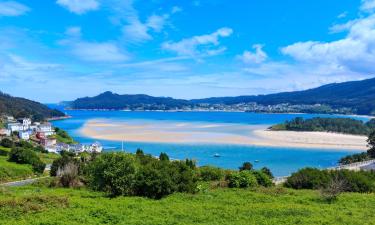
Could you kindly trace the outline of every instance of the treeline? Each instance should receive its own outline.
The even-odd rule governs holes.
[[[332,132],[348,134],[363,135],[369,135],[371,131],[375,129],[375,119],[373,119],[368,122],[364,123],[363,121],[357,120],[350,118],[323,118],[317,117],[309,119],[305,119],[301,117],[297,117],[293,119],[282,124],[275,125],[270,128],[272,130],[277,130],[300,131],[309,131]]]
[[[367,141],[369,149],[368,148],[367,152],[359,153],[351,155],[346,156],[340,159],[339,162],[339,163],[343,165],[348,164],[365,161],[373,159],[375,159],[375,130],[373,130],[369,135]]]
[[[211,166],[197,167],[194,161],[186,159],[182,161],[170,160],[167,154],[161,153],[158,158],[145,154],[139,149],[135,154],[131,154],[119,152],[115,153],[110,153],[94,154],[78,157],[66,152],[62,153],[62,157],[53,162],[50,173],[55,178],[51,185],[66,187],[86,186],[93,190],[105,192],[111,196],[142,196],[155,199],[159,199],[170,194],[177,192],[194,193],[200,190],[201,187],[200,182],[210,182],[217,187],[246,188],[260,186],[272,186],[272,175],[269,169],[265,168],[256,172],[250,163],[245,163],[238,171],[226,170]]]
[[[13,162],[19,164],[27,164],[31,165],[34,172],[40,174],[44,172],[46,165],[39,157],[37,153],[39,152],[43,153],[47,153],[47,152],[43,147],[39,146],[39,145],[35,147],[30,143],[22,140],[18,142],[14,142],[9,139],[5,138],[1,140],[0,145],[3,147],[7,148],[11,148],[10,152],[4,150],[0,150],[0,155],[7,156],[8,156],[8,160],[9,162]]]
[[[10,115],[17,118],[26,117],[32,118],[34,122],[35,121],[41,121],[48,118],[56,117],[65,116],[65,114],[58,110],[48,108],[47,106],[37,102],[22,98],[10,96],[10,95],[0,92],[0,115]]]

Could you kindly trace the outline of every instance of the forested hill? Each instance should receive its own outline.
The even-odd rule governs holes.
[[[367,80],[328,84],[320,87],[303,91],[289,92],[265,95],[251,96],[225,97],[192,100],[193,103],[228,104],[233,104],[251,102],[255,102],[259,104],[272,105],[283,103],[298,104],[327,104],[334,108],[347,107],[354,109],[357,114],[375,114],[375,78],[367,79]]]
[[[146,95],[138,94],[140,95],[122,95],[116,94],[108,91],[94,97],[88,97],[80,98],[70,103],[70,107],[76,109],[126,109],[124,108],[135,109],[141,107],[148,106],[145,108],[150,110],[157,109],[161,109],[160,105],[163,106],[162,109],[170,109],[183,106],[189,104],[189,101],[185,100],[175,99],[168,97],[154,97]]]
[[[90,97],[80,98],[70,103],[70,107],[74,109],[142,109],[152,110],[161,109],[167,110],[169,109],[182,108],[185,106],[192,106],[203,103],[210,104],[215,104],[232,105],[240,103],[247,103],[254,102],[261,105],[274,105],[286,103],[293,105],[308,105],[321,104],[330,106],[335,109],[344,108],[350,108],[350,112],[358,114],[362,114],[366,115],[375,114],[375,78],[365,80],[330,84],[319,87],[303,91],[290,92],[286,92],[274,94],[253,96],[223,97],[209,98],[203,99],[185,100],[162,97],[154,97],[146,95],[120,95],[109,92],[103,93],[95,97]]]
[[[49,108],[43,104],[23,98],[15,97],[9,95],[4,93],[0,92],[0,115],[4,114],[9,115],[16,117],[31,117],[35,120],[41,120],[54,117],[64,116],[65,114],[57,110],[53,110]]]

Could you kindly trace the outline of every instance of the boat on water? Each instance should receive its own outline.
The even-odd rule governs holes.
[[[261,162],[258,160],[253,161],[256,163],[257,163]]]
[[[221,157],[220,154],[216,153],[215,152],[214,157],[218,158]]]

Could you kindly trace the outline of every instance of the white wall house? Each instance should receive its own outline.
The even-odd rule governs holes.
[[[49,123],[43,123],[45,124],[40,124],[37,129],[37,131],[44,133],[44,134],[46,137],[52,135],[56,134],[55,133],[53,128],[51,124]]]
[[[24,130],[24,126],[22,124],[18,123],[10,123],[7,125],[7,129],[11,131],[12,132],[16,131],[20,132],[18,131],[22,131]]]
[[[0,136],[10,136],[11,135],[11,131],[8,129],[0,129]]]
[[[24,131],[20,131],[22,132],[19,132],[19,138],[23,140],[29,140],[30,138],[29,132],[25,131],[27,132]]]

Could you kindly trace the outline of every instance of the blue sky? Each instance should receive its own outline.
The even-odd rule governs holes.
[[[44,102],[54,102],[95,95],[108,90],[123,94],[143,93],[158,96],[170,96],[178,98],[192,98],[262,94],[306,89],[328,83],[369,78],[375,75],[375,0],[262,0],[240,1],[218,0],[66,0],[24,0],[8,1],[0,0],[0,90],[7,93]]]

